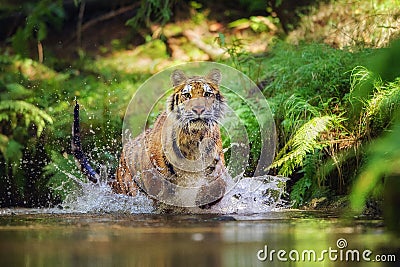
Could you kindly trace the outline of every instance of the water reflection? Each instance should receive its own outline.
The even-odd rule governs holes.
[[[400,241],[386,232],[380,221],[364,221],[348,222],[327,214],[286,211],[247,216],[189,215],[172,216],[160,215],[102,214],[57,214],[45,213],[27,214],[23,212],[15,214],[4,212],[0,217],[0,266],[179,266],[366,266],[366,261],[330,261],[327,256],[323,262],[305,261],[280,261],[275,252],[273,260],[269,259],[263,262],[257,258],[257,252],[267,246],[269,250],[299,251],[314,250],[318,253],[329,248],[338,249],[337,240],[343,237],[347,242],[347,249],[371,250],[374,254],[394,254],[399,265]],[[369,262],[367,266],[399,266],[395,263]]]

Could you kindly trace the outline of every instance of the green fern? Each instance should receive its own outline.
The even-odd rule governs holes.
[[[6,120],[11,124],[11,128],[14,129],[21,123],[21,119],[27,129],[32,122],[36,127],[36,133],[39,138],[46,124],[51,124],[53,121],[51,117],[45,112],[33,105],[24,101],[18,100],[5,100],[0,102],[0,121]],[[12,136],[7,136],[3,134],[0,134],[0,150],[6,162],[6,172],[15,175],[18,171],[23,154],[23,150],[26,146],[20,143],[20,140],[14,140]]]
[[[25,127],[27,127],[32,123],[36,126],[37,130],[36,131],[37,136],[40,136],[47,123],[48,124],[52,124],[53,122],[52,118],[48,114],[32,104],[24,101],[16,100],[7,100],[3,101],[0,101],[0,120],[8,120],[11,124],[12,128],[16,127],[19,121],[18,119],[22,114]]]
[[[150,26],[152,22],[155,23],[160,23],[163,25],[171,19],[172,12],[171,8],[172,8],[173,1],[164,1],[160,0],[144,1],[142,0],[140,3],[140,7],[137,12],[135,16],[130,19],[125,24],[132,27],[135,29],[137,29],[139,25],[145,24],[146,26]]]
[[[399,106],[400,100],[400,77],[391,82],[386,82],[378,75],[363,67],[359,67],[352,71],[352,91],[359,90],[363,92],[366,97],[359,100],[362,104],[362,110],[360,116],[361,123],[359,130],[361,137],[368,137],[365,139],[370,139],[374,137],[381,136],[368,144],[368,148],[366,162],[356,180],[350,195],[350,200],[351,206],[354,211],[361,212],[365,206],[367,200],[378,186],[383,177],[395,176],[400,173],[400,147],[399,143],[400,129],[400,110]]]
[[[400,101],[400,78],[396,79],[392,82],[384,82],[379,75],[377,75],[366,68],[358,65],[351,73],[351,91],[349,101],[354,106],[358,106],[360,119],[359,132],[363,134],[363,136],[378,135],[383,130],[389,127],[393,122],[393,115],[397,108]]]
[[[294,208],[295,207],[299,207],[303,205],[306,201],[308,198],[307,194],[312,185],[313,182],[311,178],[307,176],[305,176],[300,179],[293,185],[292,190],[290,193],[290,198],[293,203]]]
[[[281,150],[278,154],[275,160],[269,168],[276,168],[280,167],[279,174],[281,175],[288,176],[293,173],[294,169],[299,166],[303,166],[303,161],[308,153],[312,153],[316,149],[321,149],[327,145],[327,143],[319,142],[318,138],[322,132],[327,131],[331,126],[336,117],[332,115],[332,116],[315,117],[303,125],[286,144]]]
[[[367,101],[365,108],[365,114],[364,112],[365,121],[369,131],[376,132],[386,128],[393,123],[394,116],[393,115],[396,109],[398,109],[398,103],[400,103],[400,79],[398,79],[394,82],[390,82],[385,84],[379,79],[380,83],[375,86],[376,89],[372,98]]]
[[[55,195],[59,197],[63,200],[70,194],[75,191],[76,191],[77,185],[76,181],[80,180],[83,181],[86,179],[76,166],[74,159],[72,155],[61,154],[55,151],[51,151],[51,162],[44,167],[44,176],[50,177],[48,181],[47,185]]]
[[[320,116],[320,110],[316,107],[312,105],[301,97],[295,94],[293,94],[284,102],[283,106],[283,110],[281,113],[285,115],[281,123],[283,127],[283,134],[290,136],[289,135],[294,132],[298,129],[306,122],[310,120],[311,118]]]

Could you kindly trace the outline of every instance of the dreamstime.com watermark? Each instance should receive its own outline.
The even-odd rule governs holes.
[[[341,238],[336,241],[336,247],[330,247],[321,251],[317,251],[310,249],[300,251],[295,249],[289,250],[291,251],[280,249],[281,250],[270,249],[266,244],[263,249],[262,249],[257,252],[257,259],[263,262],[272,262],[276,261],[285,262],[322,262],[326,260],[334,262],[338,261],[343,262],[397,262],[396,254],[374,254],[371,250],[367,249],[363,250],[355,249],[347,249],[347,239]]]

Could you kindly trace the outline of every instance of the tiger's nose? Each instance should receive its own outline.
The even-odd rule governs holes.
[[[203,106],[194,106],[193,108],[192,106],[192,110],[196,115],[200,115],[205,111],[205,107]]]

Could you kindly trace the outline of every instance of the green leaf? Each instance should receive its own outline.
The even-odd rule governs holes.
[[[28,57],[29,55],[29,49],[27,39],[25,33],[25,32],[22,28],[18,28],[18,29],[15,34],[11,37],[11,43],[12,47],[16,53],[24,57]]]
[[[400,144],[399,140],[400,132],[400,120],[397,120],[397,122],[387,134],[377,140],[369,146],[368,157],[368,161],[362,172],[359,174],[351,192],[350,197],[351,208],[357,212],[361,212],[365,206],[367,200],[373,190],[381,179],[386,176],[393,175],[400,175]],[[400,115],[399,111],[396,115]]]
[[[44,22],[40,22],[38,26],[37,35],[37,40],[40,41],[44,40],[47,36],[47,27],[45,23]]]
[[[7,162],[12,163],[18,163],[19,166],[19,162],[22,157],[22,148],[23,150],[24,146],[14,140],[10,140],[8,143],[4,153],[4,156]]]
[[[24,116],[25,126],[27,126],[31,123],[34,123],[37,127],[37,136],[40,136],[46,124],[52,124],[53,122],[52,118],[48,114],[37,107],[31,104],[24,101],[16,100],[6,100],[0,102],[0,118],[12,117],[16,117],[17,114]],[[12,127],[16,127],[15,123]]]
[[[8,137],[2,134],[0,134],[0,151],[3,155],[4,156],[8,145],[9,139]]]
[[[76,191],[77,187],[76,181],[78,180],[85,181],[86,179],[75,165],[74,159],[72,155],[63,155],[53,150],[51,153],[51,162],[44,167],[45,175],[50,177],[47,185],[55,194],[64,199],[73,192]]]
[[[32,93],[30,90],[26,89],[23,85],[16,83],[10,83],[5,86],[7,90],[6,92],[0,94],[0,100],[8,100],[23,99],[31,95]]]
[[[335,118],[334,116],[325,116],[321,117],[317,117],[312,119],[303,125],[286,144],[284,148],[281,149],[272,165],[268,168],[274,168],[281,167],[279,174],[286,176],[289,176],[293,172],[296,167],[301,166],[307,154],[312,152],[316,149],[322,149],[326,144],[318,142],[318,138],[320,134],[328,129]]]
[[[243,19],[239,19],[232,22],[228,24],[228,27],[232,28],[239,27],[243,27],[248,26],[250,22],[249,19],[245,18],[241,18]]]
[[[222,48],[223,47],[226,45],[225,39],[225,35],[222,33],[218,33],[219,44]]]

